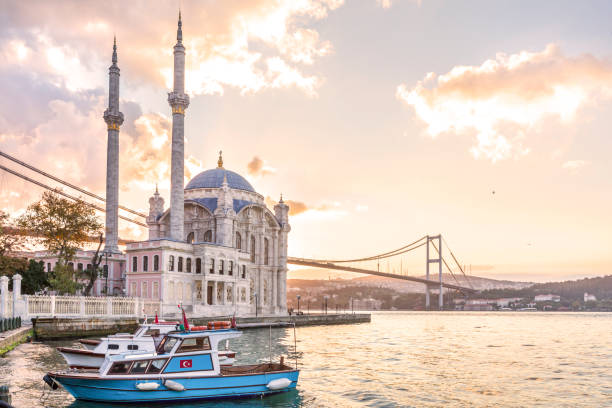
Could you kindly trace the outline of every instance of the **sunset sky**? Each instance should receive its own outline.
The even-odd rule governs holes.
[[[223,150],[225,167],[244,175],[269,202],[282,196],[292,204],[289,255],[322,258],[352,258],[393,250],[424,235],[442,233],[457,257],[478,276],[538,281],[612,274],[612,141],[609,122],[612,114],[612,1],[277,0],[225,1],[4,1],[0,15],[0,150],[99,194],[105,193],[106,127],[102,115],[107,103],[107,74],[116,33],[121,77],[121,109],[126,119],[121,129],[121,204],[146,212],[156,182],[168,206],[170,113],[166,95],[170,88],[178,6],[182,9],[184,42],[187,53],[187,89],[192,101],[186,113],[186,176],[216,166],[218,151]],[[0,171],[0,208],[16,216],[43,191]],[[425,257],[422,252],[401,261],[410,273],[423,274]],[[121,237],[146,240],[145,230],[121,221]],[[7,159],[0,159],[1,164],[16,169]]]

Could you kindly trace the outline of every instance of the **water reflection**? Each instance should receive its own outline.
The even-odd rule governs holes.
[[[612,324],[612,314],[510,313],[415,313],[392,312],[374,314],[370,324],[302,327],[297,329],[300,377],[298,390],[261,399],[162,405],[176,407],[232,407],[255,406],[278,407],[311,407],[464,406],[539,406],[544,407],[609,406],[612,399],[612,354],[610,328]],[[76,341],[23,344],[0,360],[0,384],[9,383],[15,407],[106,407],[110,405],[77,402],[65,391],[49,393],[46,401],[39,400],[46,386],[41,380],[46,371],[65,367],[64,361],[55,350],[55,346],[77,346]],[[293,355],[293,328],[246,330],[241,338],[232,340],[230,347],[237,352],[237,364],[251,364],[271,360],[278,361],[281,355]],[[270,354],[270,333],[272,349]]]

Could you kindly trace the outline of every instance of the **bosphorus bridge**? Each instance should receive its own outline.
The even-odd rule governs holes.
[[[287,263],[293,265],[363,274],[420,283],[425,285],[425,296],[426,308],[430,309],[430,292],[436,289],[438,293],[438,306],[442,310],[444,290],[453,290],[458,291],[466,295],[477,291],[472,285],[461,264],[451,250],[441,234],[435,235],[426,235],[397,249],[370,256],[350,259],[315,259],[299,257],[287,257]],[[104,203],[105,198],[50,174],[18,159],[0,150],[0,157],[6,158],[18,167],[13,169],[0,163],[0,170],[47,190],[52,191],[71,200],[79,200],[98,211],[105,212],[104,207],[86,200],[82,196],[78,197],[65,191],[58,186],[53,186],[24,174],[25,169],[58,183],[85,196]],[[402,255],[405,255],[425,246],[425,267],[424,275],[416,276],[405,273],[401,266],[398,274],[395,270],[380,271],[380,262],[402,259]],[[124,214],[119,214],[119,218],[136,225],[143,227],[148,227],[146,223],[140,220],[147,218],[144,213],[119,205]],[[443,271],[445,267],[454,282],[445,281]],[[429,278],[437,272],[438,280]],[[132,241],[120,239],[120,243],[124,244]],[[98,238],[92,237],[92,241],[98,241]],[[27,230],[20,233],[28,234]],[[447,251],[450,258],[446,256]]]

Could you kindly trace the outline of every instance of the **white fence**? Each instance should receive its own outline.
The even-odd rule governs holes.
[[[143,317],[144,315],[153,316],[156,312],[161,314],[161,302],[142,299],[140,298],[106,297],[59,296],[27,296],[23,296],[25,303],[25,317],[29,318],[37,316],[40,317],[93,317],[97,316],[120,317]]]
[[[13,279],[13,292],[8,292],[8,277],[0,277],[0,318],[15,317],[20,316],[23,320],[35,317],[136,317],[153,316],[157,313],[162,314],[162,302],[139,298],[115,297],[54,296],[21,295],[21,276],[15,275]]]

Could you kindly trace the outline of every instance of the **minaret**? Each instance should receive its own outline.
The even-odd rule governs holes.
[[[287,269],[288,234],[291,230],[288,217],[290,208],[284,202],[281,194],[279,202],[274,207],[275,215],[281,227],[278,239],[278,256],[277,283],[277,304],[279,308],[278,312],[282,314],[286,313]]]
[[[119,110],[119,84],[120,70],[117,64],[117,56],[116,37],[113,44],[112,64],[109,68],[109,103],[108,108],[104,113],[103,118],[107,125],[108,138],[107,143],[106,193],[106,220],[105,247],[104,251],[109,252],[119,252],[118,247],[118,205],[119,183],[119,129],[124,120],[124,116]]]
[[[149,214],[146,221],[149,226],[149,240],[160,238],[162,238],[160,235],[160,226],[158,222],[159,216],[160,218],[164,211],[164,202],[163,198],[159,194],[158,189],[156,183],[156,189],[154,194],[149,200],[150,207],[149,210]]]
[[[184,93],[185,71],[185,49],[182,43],[182,27],[181,14],[179,9],[179,15],[177,35],[177,42],[174,48],[174,86],[173,91],[168,94],[168,101],[172,109],[172,134],[171,157],[171,180],[170,203],[170,238],[181,241],[185,240],[184,233],[184,122],[185,110],[189,104],[189,97]]]

